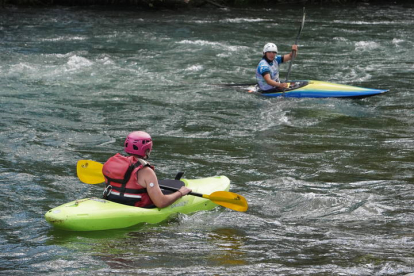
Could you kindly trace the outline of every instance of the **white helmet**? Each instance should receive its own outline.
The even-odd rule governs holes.
[[[267,52],[276,52],[277,54],[278,50],[277,46],[273,43],[268,43],[264,46],[263,50],[263,54],[265,54]]]

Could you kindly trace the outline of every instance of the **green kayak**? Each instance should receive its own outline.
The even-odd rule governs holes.
[[[142,223],[148,223],[153,224],[158,223],[167,219],[173,215],[179,213],[187,214],[203,210],[211,210],[218,205],[211,200],[194,196],[188,195],[181,198],[166,208],[142,208],[125,205],[98,198],[93,198],[79,199],[59,206],[48,211],[45,215],[45,219],[56,228],[71,231],[90,231],[125,228],[133,226]],[[230,180],[225,176],[217,176],[199,179],[181,179],[180,182],[192,189],[193,192],[207,194],[219,191],[228,191],[230,186]]]

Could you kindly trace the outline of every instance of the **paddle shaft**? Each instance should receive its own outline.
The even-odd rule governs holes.
[[[247,86],[252,86],[258,84],[256,83],[241,83],[239,84],[213,84],[215,85],[227,87],[232,87]]]
[[[299,38],[301,33],[304,26],[306,12],[305,14],[305,6],[303,9],[303,14],[302,23],[300,27],[297,35],[296,38],[294,45],[297,45],[298,43]],[[292,50],[292,55],[288,70],[288,72],[286,78],[286,82],[288,82],[289,76],[291,71],[292,65],[294,61],[295,57],[296,56],[295,51]]]
[[[168,190],[175,191],[179,191],[179,188],[172,187],[159,184],[160,188],[162,188]],[[191,195],[203,198],[206,198],[205,195],[198,193],[194,192],[190,192],[190,193],[187,194],[190,195]]]

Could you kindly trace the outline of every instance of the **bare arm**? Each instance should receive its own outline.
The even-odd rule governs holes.
[[[290,84],[277,82],[271,79],[270,74],[265,74],[264,77],[265,80],[267,84],[268,84],[275,87],[284,88],[288,88]]]
[[[159,208],[163,208],[168,206],[183,196],[188,194],[192,190],[184,186],[178,191],[168,195],[164,195],[161,190],[159,186],[157,178],[154,171],[147,167],[142,169],[138,173],[138,181],[142,186],[146,188],[149,195],[154,204]]]

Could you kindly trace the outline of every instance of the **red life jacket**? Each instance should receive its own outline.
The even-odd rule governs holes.
[[[153,203],[148,194],[147,189],[140,185],[137,180],[139,170],[147,166],[154,170],[154,167],[145,161],[141,159],[130,156],[126,157],[118,153],[117,154],[108,159],[103,166],[102,172],[105,178],[106,185],[107,199],[111,201],[138,207],[146,207],[153,206]]]

